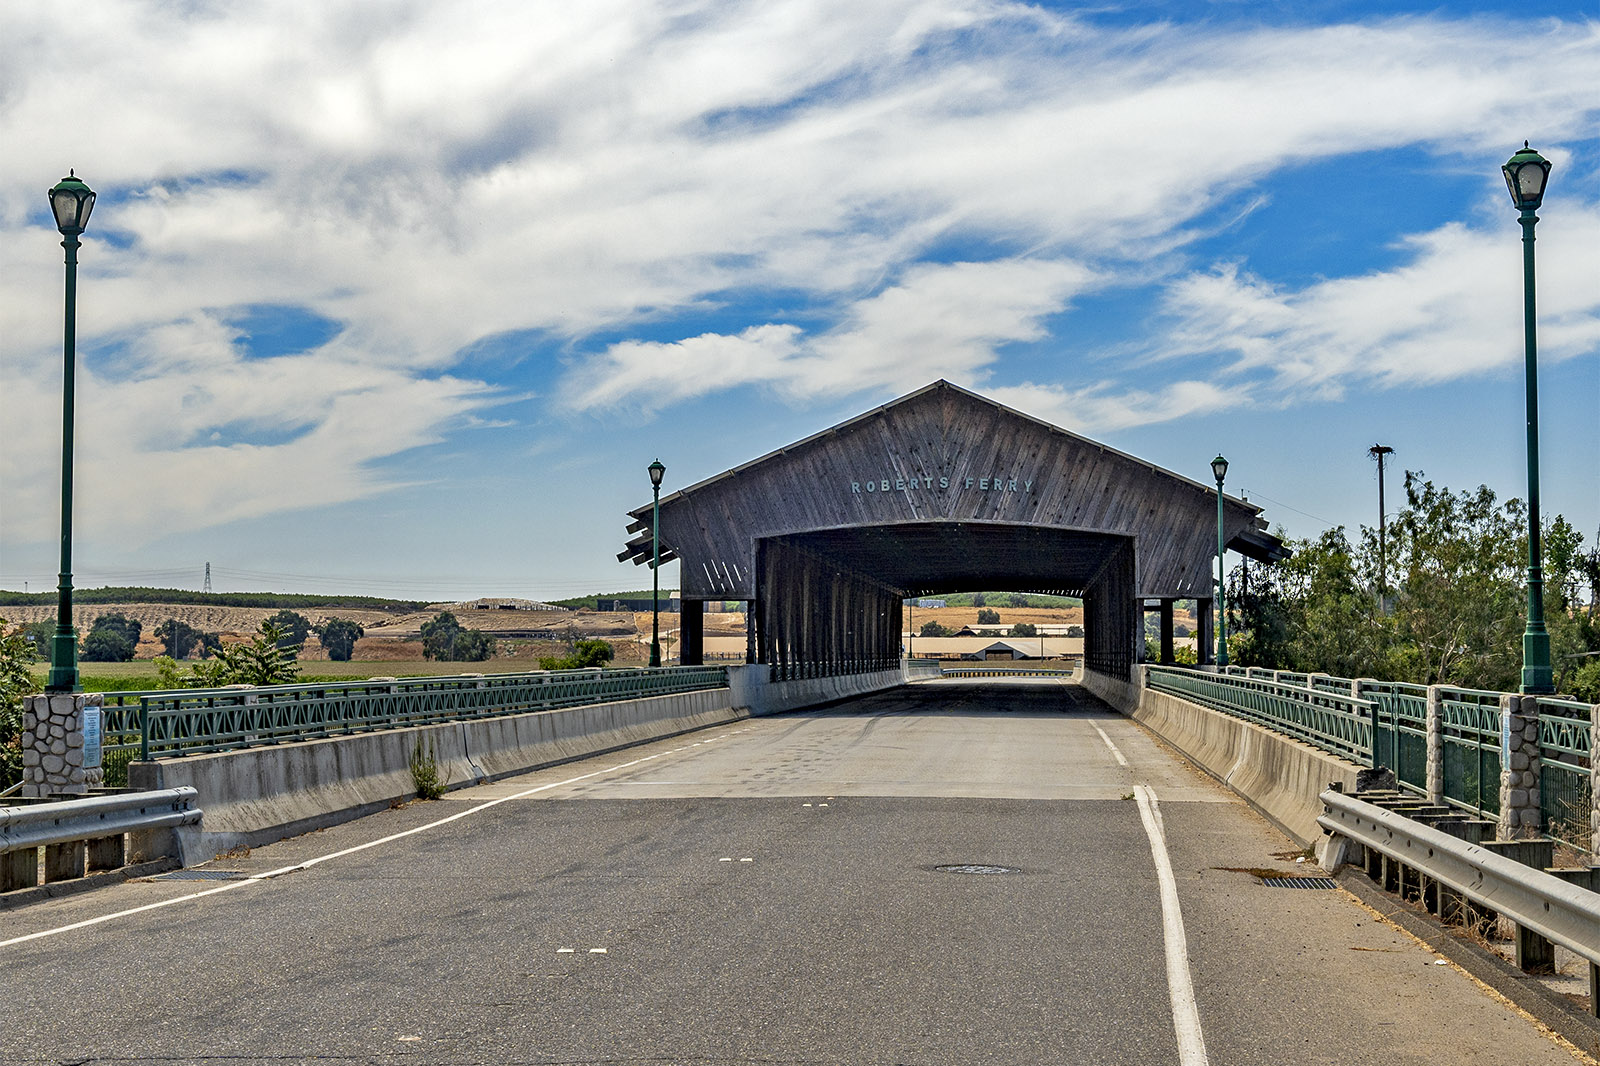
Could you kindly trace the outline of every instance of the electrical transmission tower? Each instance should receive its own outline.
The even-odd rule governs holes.
[[[212,593],[211,563],[206,562],[204,572],[203,593]]]

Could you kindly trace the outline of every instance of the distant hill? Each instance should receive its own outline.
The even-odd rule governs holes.
[[[341,607],[402,612],[413,612],[427,606],[427,601],[399,600],[368,596],[230,592],[208,593],[177,589],[133,587],[105,587],[96,589],[73,589],[72,599],[75,604],[119,604],[152,603],[226,607],[243,607],[277,609],[328,608]],[[0,590],[0,607],[46,605],[57,603],[58,593],[53,589],[46,592],[26,593]]]

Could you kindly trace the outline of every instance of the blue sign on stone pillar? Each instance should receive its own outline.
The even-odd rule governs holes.
[[[101,707],[89,705],[84,707],[82,712],[83,756],[82,764],[85,770],[102,767],[102,752]]]

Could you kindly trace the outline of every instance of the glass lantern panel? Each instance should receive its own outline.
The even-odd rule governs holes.
[[[1525,199],[1537,199],[1541,196],[1547,175],[1544,167],[1537,164],[1528,164],[1521,167],[1517,174],[1517,181],[1521,197]]]

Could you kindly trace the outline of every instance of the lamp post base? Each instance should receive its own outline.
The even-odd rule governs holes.
[[[52,636],[51,666],[44,691],[51,693],[71,693],[81,691],[78,669],[78,651],[76,634],[69,630],[65,632],[58,632]]]
[[[1547,632],[1525,632],[1523,636],[1523,663],[1520,692],[1529,695],[1553,695],[1555,690],[1550,654],[1550,640]]]

